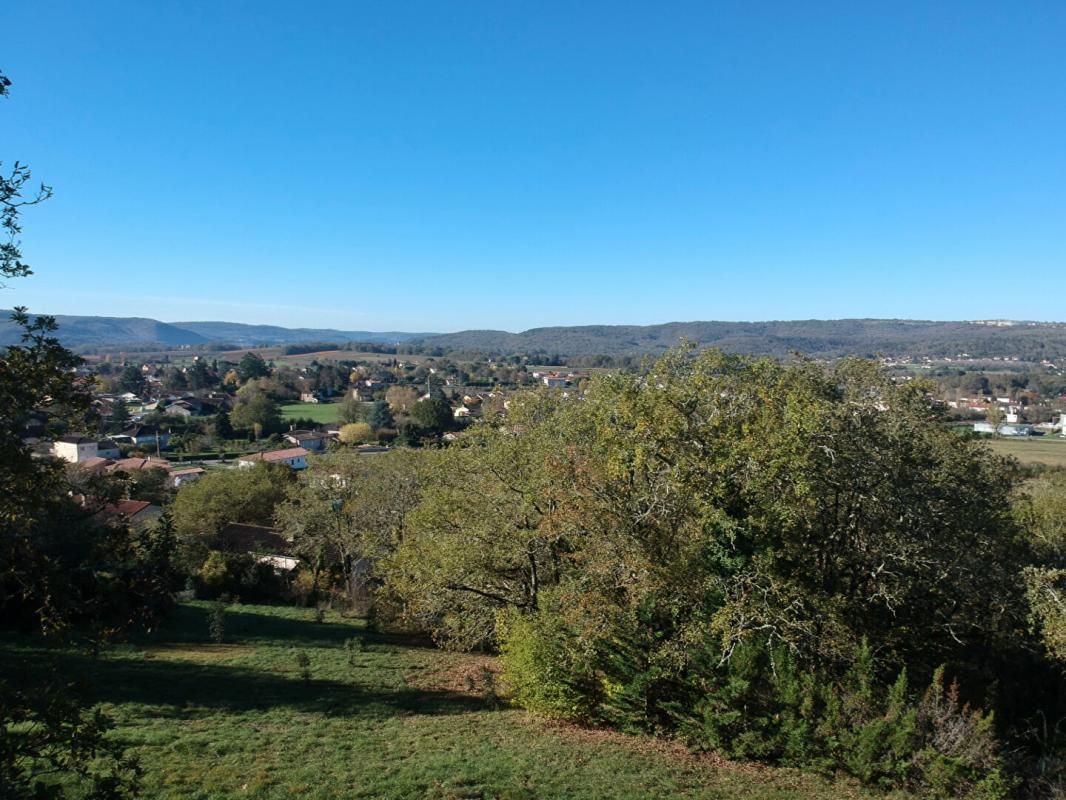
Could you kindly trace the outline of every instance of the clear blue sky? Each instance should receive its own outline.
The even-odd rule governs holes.
[[[24,252],[39,274],[0,292],[0,308],[22,303],[39,312],[151,316],[166,321],[204,319],[380,330],[520,329],[557,324],[859,317],[1064,319],[1066,311],[1066,2],[688,2],[312,2],[7,0],[0,67],[15,83],[0,107],[0,159],[21,159],[55,188],[55,199],[25,213]]]

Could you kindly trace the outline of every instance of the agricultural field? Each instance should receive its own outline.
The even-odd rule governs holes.
[[[330,424],[339,421],[341,407],[340,403],[297,403],[281,406],[280,409],[283,421],[298,419],[310,419],[319,424]]]
[[[407,363],[421,364],[428,358],[424,356],[406,354],[398,355],[348,350],[328,350],[308,353],[285,355],[270,356],[268,360],[272,360],[279,365],[298,366],[310,364],[313,360],[322,363],[333,361],[388,362],[398,360]]]
[[[993,451],[1002,455],[1009,455],[1014,457],[1024,464],[1040,464],[1057,467],[1066,467],[1066,439],[1056,436],[1049,436],[1026,438],[1003,438],[987,441]]]
[[[673,743],[546,722],[509,707],[498,695],[493,658],[447,653],[408,639],[372,634],[362,623],[329,611],[320,623],[309,609],[235,605],[226,611],[222,645],[209,640],[209,603],[182,603],[161,631],[93,658],[79,650],[56,651],[18,639],[0,638],[0,671],[17,662],[32,669],[55,657],[64,674],[87,676],[116,726],[113,731],[139,760],[144,773],[142,796],[169,800],[241,798],[632,798],[685,798],[768,800],[841,800],[888,795],[868,793],[850,783],[832,782],[791,770],[728,762],[710,755],[696,756]]]

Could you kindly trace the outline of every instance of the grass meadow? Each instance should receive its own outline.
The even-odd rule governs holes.
[[[310,419],[319,424],[329,424],[339,421],[341,403],[296,403],[281,406],[280,409],[283,421],[298,419]]]
[[[1066,467],[1066,438],[1048,435],[1040,437],[1024,438],[1002,438],[989,440],[987,443],[995,453],[1016,457],[1022,464],[1041,464],[1057,467]]]
[[[790,770],[730,763],[708,755],[692,755],[678,744],[546,722],[498,701],[493,690],[494,659],[449,653],[406,639],[369,633],[362,623],[330,612],[318,623],[309,609],[232,605],[226,616],[224,644],[210,643],[207,603],[185,603],[178,607],[162,631],[94,657],[72,650],[52,650],[12,638],[0,639],[0,669],[30,668],[56,657],[65,673],[89,677],[105,710],[117,721],[113,732],[138,756],[144,772],[143,796],[176,800],[239,798],[617,798],[793,799],[828,800],[874,797],[850,783],[830,781]]]

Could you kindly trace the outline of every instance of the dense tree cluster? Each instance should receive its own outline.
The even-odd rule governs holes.
[[[1011,465],[942,426],[922,384],[896,385],[868,362],[846,361],[829,370],[809,363],[788,364],[686,350],[671,352],[643,375],[619,374],[595,379],[582,399],[535,393],[513,401],[505,421],[474,426],[452,448],[424,455],[418,502],[404,513],[403,534],[376,545],[373,570],[382,596],[405,624],[431,631],[449,647],[501,648],[508,681],[518,702],[543,713],[634,730],[673,732],[699,746],[820,769],[845,770],[870,783],[904,786],[943,796],[1000,796],[1012,785],[1004,740],[1017,741],[1037,713],[1057,713],[1052,660],[1062,633],[1056,606],[1062,574],[1052,559],[1038,560],[1012,499],[1017,479]],[[1031,597],[1056,598],[1035,606],[1049,649],[1026,634],[1026,575]],[[1055,517],[1037,491],[1033,513],[1045,520]],[[344,506],[358,516],[358,500]]]

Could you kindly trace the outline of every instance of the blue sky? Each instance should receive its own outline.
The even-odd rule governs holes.
[[[541,325],[860,317],[1062,319],[1066,246],[1066,4],[1059,2],[579,2],[207,2],[66,2],[7,0],[0,67],[15,83],[0,107],[0,159],[23,161],[55,188],[55,199],[24,214],[23,251],[38,273],[0,292],[0,308],[22,303],[39,312],[148,316],[169,321],[199,319],[380,330],[524,329]]]

